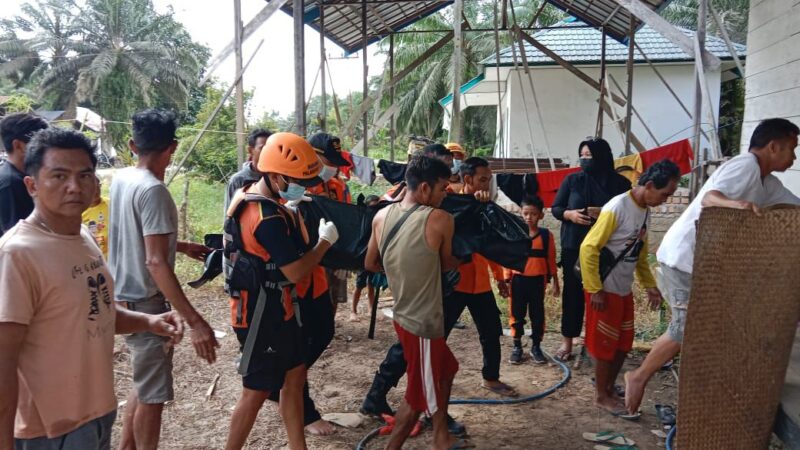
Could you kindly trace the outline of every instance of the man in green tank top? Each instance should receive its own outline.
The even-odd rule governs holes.
[[[441,273],[456,268],[460,261],[452,256],[452,239],[454,231],[453,216],[438,208],[446,194],[450,170],[442,161],[422,155],[415,155],[409,162],[406,173],[407,193],[401,201],[381,210],[373,220],[371,236],[365,260],[365,269],[372,271],[386,271],[389,285],[395,297],[394,324],[406,360],[408,381],[404,400],[397,413],[395,426],[386,449],[400,449],[421,413],[425,412],[432,416],[434,432],[433,447],[437,449],[463,448],[468,444],[449,433],[447,426],[447,407],[453,380],[458,368],[458,363],[446,344],[444,332]]]

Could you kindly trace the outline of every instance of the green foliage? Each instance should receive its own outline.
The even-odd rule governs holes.
[[[2,109],[7,113],[28,112],[33,111],[35,102],[35,100],[23,93],[18,93],[10,96],[0,107]]]
[[[741,125],[744,115],[744,80],[740,79],[737,79],[722,83],[720,96],[719,119],[719,138],[724,156],[733,156],[738,155],[741,141]]]
[[[209,181],[224,182],[234,173],[238,170],[237,147],[235,131],[236,127],[235,100],[232,96],[227,99],[222,108],[187,160],[185,167],[204,179]],[[179,131],[178,135],[180,142],[179,148],[174,157],[178,161],[182,159],[203,126],[219,103],[226,88],[210,85],[205,88],[204,102],[197,112],[195,123],[186,123]],[[245,100],[246,106],[252,97],[252,93],[245,93]]]
[[[723,26],[732,40],[738,43],[746,44],[750,0],[711,0],[711,4],[718,13]],[[697,29],[698,9],[699,5],[698,0],[675,0],[660,14],[667,20],[676,25],[695,30]],[[706,26],[708,31],[721,38],[720,30],[709,11]]]
[[[177,110],[181,120],[192,120],[203,100],[204,91],[196,89],[196,81],[201,68],[209,58],[209,50],[193,41],[183,25],[175,20],[171,10],[164,14],[156,13],[151,0],[87,0],[79,4],[74,0],[37,0],[23,5],[21,16],[0,21],[0,77],[19,85],[25,83],[36,86],[40,100],[45,107],[66,110],[69,117],[78,105],[90,107],[109,121],[127,122],[134,111],[150,107],[160,107]],[[108,131],[110,140],[123,159],[131,159],[127,154],[128,125],[110,123]]]

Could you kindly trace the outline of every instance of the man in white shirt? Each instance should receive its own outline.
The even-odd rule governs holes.
[[[794,162],[800,128],[788,120],[773,117],[758,124],[751,137],[749,152],[736,156],[722,165],[714,172],[687,209],[667,232],[657,252],[657,258],[661,270],[660,285],[663,296],[669,300],[672,312],[672,318],[666,333],[657,340],[647,357],[639,368],[625,374],[626,394],[626,406],[629,412],[635,412],[640,406],[647,382],[662,366],[675,357],[680,350],[690,294],[697,222],[704,207],[721,207],[750,210],[759,215],[762,208],[780,204],[800,205],[800,199],[789,191],[772,172],[785,172]]]

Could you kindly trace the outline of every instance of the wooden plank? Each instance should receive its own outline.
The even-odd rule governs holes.
[[[747,37],[747,52],[748,66],[750,57],[749,56],[760,52],[800,32],[800,7],[795,7],[783,15],[770,22],[769,26],[749,30]]]
[[[463,30],[460,18],[463,13],[463,0],[455,0],[453,4],[453,30],[454,34],[453,41],[454,44],[451,65],[453,75],[452,84],[452,105],[451,120],[449,134],[449,140],[452,142],[461,142],[461,95],[460,91],[461,83],[461,68],[463,56]]]
[[[323,4],[323,0],[318,0],[318,6],[320,14],[319,18],[320,36],[320,63],[321,89],[321,107],[322,113],[320,116],[320,127],[321,131],[325,132],[327,128],[327,103],[326,74],[325,67],[327,56],[326,57],[325,40],[325,18]]]
[[[691,39],[660,16],[639,0],[614,0],[625,9],[679,47],[687,54],[692,57],[695,57],[695,53]],[[713,70],[720,66],[720,59],[703,48],[702,54],[706,67]]]
[[[241,167],[244,163],[245,147],[245,134],[244,102],[243,81],[241,76],[236,83],[235,99],[236,101],[236,112],[235,116],[236,124],[237,160],[237,167]],[[235,50],[235,73],[241,72],[242,66],[242,30],[241,7],[241,0],[234,0],[234,4]]]
[[[717,12],[714,8],[712,3],[709,3],[708,6],[712,17],[722,37],[725,42],[729,52],[737,66],[738,70],[743,78],[745,75],[745,70],[743,65],[738,56],[738,54],[732,42],[724,25]]]
[[[747,77],[747,81],[745,87],[745,99],[755,98],[792,89],[800,85],[800,59],[796,61],[783,65],[772,70]]]
[[[558,64],[599,92],[601,88],[600,84],[595,80],[567,61],[562,58],[537,40],[523,31],[516,28],[522,38],[552,59]],[[611,97],[613,101],[621,106],[625,106],[625,102],[622,98],[615,94],[611,93]]]
[[[191,154],[200,140],[204,135],[210,125],[216,117],[235,88],[235,84],[246,70],[262,46],[264,41],[262,39],[247,62],[236,76],[233,82],[221,98],[220,101],[206,121],[198,134],[192,142],[185,155],[174,169],[169,179],[166,183],[167,187],[172,182]]]
[[[242,43],[246,40],[281,7],[289,0],[270,0],[267,4],[247,25],[243,28],[242,35]],[[208,63],[209,69],[201,80],[200,85],[205,83],[219,66],[230,54],[234,52],[235,46],[235,41],[232,41],[223,48],[223,50]]]
[[[452,30],[443,37],[416,59],[405,67],[396,75],[392,79],[388,81],[384,88],[390,88],[398,83],[408,75],[412,71],[420,65],[436,52],[449,42],[453,37]],[[352,114],[344,128],[345,135],[349,134],[357,122],[360,116],[371,107],[377,99],[377,95],[369,95],[361,103],[357,111]]]
[[[306,135],[305,92],[305,69],[304,46],[303,0],[293,0],[293,34],[294,56],[295,109],[294,114],[294,129],[301,137]]]
[[[626,65],[627,79],[626,112],[625,121],[626,121],[625,144],[625,155],[630,155],[632,115],[632,99],[633,93],[634,63],[635,33],[636,20],[632,13],[629,17],[630,22],[628,40],[628,56]]]
[[[698,79],[703,99],[702,103],[706,104],[707,119],[714,129],[711,133],[711,143],[714,154],[714,158],[719,159],[723,157],[718,136],[716,118],[714,112],[714,104],[711,98],[702,61],[696,59],[695,64],[698,75]],[[695,47],[698,51],[702,48],[699,38],[695,42]]]
[[[648,134],[657,147],[661,145],[659,141],[649,127],[643,118],[639,113],[633,104],[633,102],[631,102],[633,114],[634,114],[643,126]],[[609,78],[616,88],[620,93],[622,90],[620,86],[613,76],[613,75],[609,74]]]

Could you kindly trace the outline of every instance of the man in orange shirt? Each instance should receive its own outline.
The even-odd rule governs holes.
[[[492,290],[489,272],[491,268],[501,294],[507,294],[508,287],[504,280],[504,275],[501,267],[476,253],[472,255],[471,261],[461,264],[458,268],[460,280],[454,288],[454,292],[444,299],[445,330],[448,335],[465,308],[468,308],[478,331],[483,354],[482,387],[503,396],[514,397],[518,395],[515,389],[499,380],[499,371],[501,355],[500,342],[502,327],[500,316]],[[463,188],[461,193],[473,195],[479,200],[484,202],[489,201],[490,195],[489,190],[492,175],[487,160],[477,157],[472,157],[463,161],[459,168],[463,182]]]
[[[511,364],[518,364],[522,362],[522,349],[521,340],[524,335],[525,316],[529,312],[532,328],[531,338],[532,344],[530,355],[535,363],[543,364],[548,361],[541,350],[540,345],[544,335],[545,321],[544,299],[546,286],[552,277],[554,296],[560,296],[560,286],[556,264],[554,237],[546,228],[541,228],[537,225],[543,217],[544,204],[540,198],[532,196],[525,196],[521,203],[523,218],[528,226],[531,239],[531,253],[523,272],[505,269],[505,280],[510,283],[510,324],[514,346],[510,359]]]

